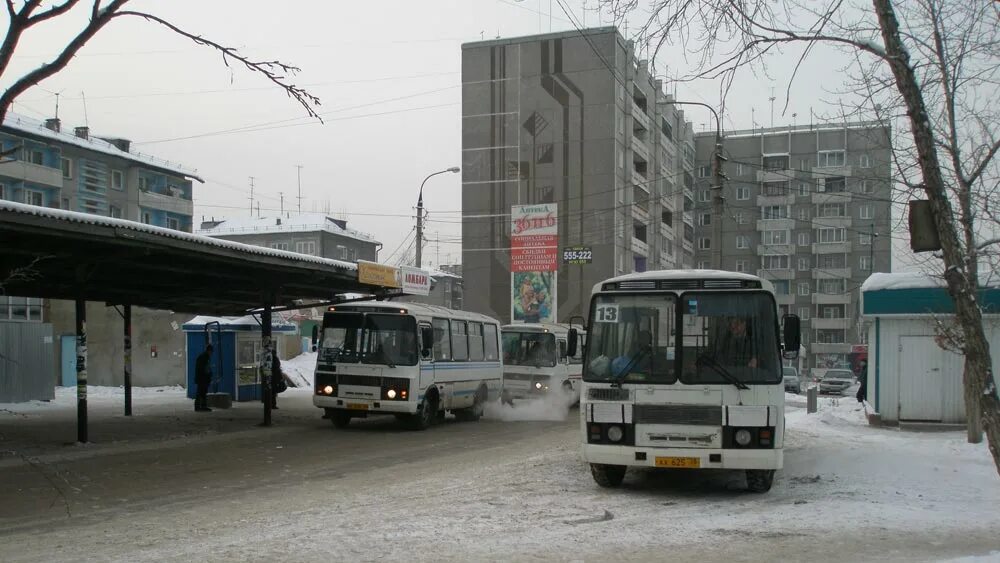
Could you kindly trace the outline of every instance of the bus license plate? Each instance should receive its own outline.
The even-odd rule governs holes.
[[[678,468],[700,468],[700,458],[694,457],[655,457],[655,467]]]
[[[352,403],[347,403],[349,404],[347,406],[349,410],[368,410],[368,405],[366,404]]]

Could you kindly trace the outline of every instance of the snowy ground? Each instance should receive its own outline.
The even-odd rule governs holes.
[[[0,561],[53,561],[87,559],[115,561],[376,560],[463,561],[467,560],[540,561],[670,560],[727,561],[950,561],[965,563],[1000,560],[998,477],[986,448],[964,444],[964,433],[914,433],[869,427],[855,399],[821,398],[818,414],[805,414],[804,397],[788,396],[785,466],[769,494],[745,493],[739,472],[631,471],[622,490],[598,489],[579,457],[577,409],[558,422],[563,411],[525,405],[520,412],[500,410],[478,424],[450,422],[427,432],[405,432],[392,423],[373,419],[339,432],[320,420],[304,389],[283,394],[275,428],[190,436],[159,443],[155,451],[104,445],[70,460],[53,452],[36,455],[34,464],[0,463],[0,480],[11,486],[0,492]],[[191,405],[177,390],[141,391],[138,403],[154,398],[182,424],[256,413],[256,405],[240,405],[230,413],[187,414]],[[72,406],[72,394],[60,390],[53,404],[0,405],[0,432],[10,432],[5,416],[28,420]],[[113,389],[91,393],[97,411],[120,398]]]

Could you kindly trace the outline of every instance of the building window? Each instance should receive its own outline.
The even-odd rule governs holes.
[[[818,280],[817,291],[820,293],[830,295],[840,295],[845,293],[846,284],[846,280],[842,278],[838,278],[836,279],[826,279]]]
[[[816,329],[816,335],[815,342],[823,344],[842,344],[846,342],[845,333],[846,331],[842,329]]]
[[[872,168],[872,160],[869,154],[861,154],[859,157],[859,166],[862,168]]]
[[[275,243],[270,243],[268,248],[285,251],[289,251],[289,244],[285,242],[277,242]]]
[[[668,210],[663,210],[661,213],[661,223],[667,226],[672,226],[673,215],[672,211]]]
[[[40,206],[44,206],[44,193],[40,191],[27,189],[23,189],[23,202],[30,205]]]
[[[864,246],[871,245],[872,241],[872,237],[870,233],[859,233],[859,244]]]
[[[703,237],[698,239],[698,248],[701,250],[707,250],[711,249],[711,239],[707,237]]]
[[[798,285],[798,295],[803,296],[808,296],[810,293],[810,286],[809,282],[799,282]]]
[[[863,204],[860,208],[860,215],[859,215],[861,219],[873,219],[874,215],[873,210],[873,204]]]
[[[829,177],[824,180],[823,184],[820,185],[820,191],[824,193],[841,193],[846,191],[846,180],[842,177]]]
[[[798,257],[798,271],[808,271],[810,268],[810,257]]]
[[[787,280],[775,280],[771,282],[774,288],[774,293],[777,295],[790,295],[790,282]]]
[[[711,213],[703,213],[699,215],[699,226],[707,226],[711,225],[712,221],[712,217]]]
[[[748,260],[736,260],[735,271],[738,272],[744,273],[748,271]]]
[[[762,159],[762,165],[765,170],[786,170],[788,167],[788,163],[789,159],[787,155],[779,155],[775,156],[764,156]]]
[[[846,204],[842,203],[823,203],[818,208],[818,217],[845,217],[847,214]]]
[[[624,250],[620,250],[618,257],[618,262],[617,267],[618,273],[624,273],[625,269],[626,258]]]
[[[699,201],[702,202],[707,202],[711,201],[710,192],[710,190],[701,190],[699,193]]]
[[[764,182],[762,185],[762,195],[769,196],[783,196],[788,195],[788,181],[782,182]]]
[[[124,175],[123,171],[117,170],[111,170],[111,185],[112,189],[119,190],[123,190],[125,186]]]
[[[809,234],[808,232],[798,233],[798,246],[810,246]]]
[[[766,230],[762,232],[762,244],[767,245],[787,245],[789,242],[789,231],[785,230]]]
[[[633,238],[645,243],[647,242],[647,226],[643,224],[639,223],[633,223]]]
[[[61,158],[62,175],[64,179],[72,179],[73,175],[73,161],[68,158]]]
[[[0,296],[0,320],[25,321],[31,321],[38,322],[42,321],[42,300],[37,298],[31,298],[12,296]]]
[[[799,212],[799,221],[808,221],[810,218],[810,212],[809,207],[800,207]]]
[[[766,270],[784,270],[789,269],[789,255],[764,255],[762,258],[762,268]]]
[[[810,192],[809,184],[805,182],[800,182],[799,185],[799,196],[807,196]]]
[[[805,171],[809,170],[810,166],[810,160],[808,159],[800,159],[799,162],[799,170],[804,171]]]
[[[166,217],[166,224],[167,228],[174,230],[180,230],[180,223],[178,219],[173,217]]]
[[[798,312],[798,316],[803,320],[808,320],[810,317],[810,307],[799,307]]]
[[[142,212],[142,223],[146,224],[150,224],[152,223],[151,216],[150,212]]]
[[[44,162],[44,154],[41,150],[29,149],[25,148],[23,152],[23,159],[27,162],[37,165],[41,166]]]
[[[736,189],[736,199],[741,201],[750,200],[750,191],[749,187],[743,186],[738,186]]]
[[[148,191],[148,178],[140,175],[137,180],[137,185],[139,190],[144,191]]]
[[[765,206],[761,208],[761,218],[765,220],[788,219],[788,206]]]
[[[113,218],[118,218],[118,219],[122,218],[122,208],[114,205],[110,205],[109,208],[109,216]]]
[[[710,268],[710,264],[708,260],[699,260],[697,264],[697,269],[708,269]]]
[[[737,249],[748,249],[750,245],[749,244],[749,237],[746,235],[737,235],[736,240],[736,245]]]
[[[846,241],[846,230],[842,228],[828,228],[824,229],[817,229],[817,243],[837,243]]]
[[[870,180],[861,180],[861,189],[862,193],[869,194],[874,192],[874,183]]]
[[[822,254],[817,256],[818,262],[818,268],[825,269],[838,269],[847,267],[847,254]]]
[[[702,178],[706,178],[711,176],[711,166],[703,166],[698,168],[698,177]]]
[[[620,169],[624,169],[624,164],[625,160],[624,156],[624,152],[622,149],[618,149],[618,166]]]
[[[0,183],[0,200],[4,200],[7,199],[7,189],[5,184]]]
[[[845,155],[844,151],[822,151],[817,154],[818,159],[817,167],[830,167],[843,166],[845,163]]]
[[[868,256],[859,256],[859,266],[860,270],[865,271],[871,271],[872,267],[871,266],[871,258]]]
[[[748,174],[748,166],[741,162],[736,162],[736,176],[742,176]]]
[[[295,252],[301,254],[316,255],[316,245],[315,241],[297,241],[295,244]]]

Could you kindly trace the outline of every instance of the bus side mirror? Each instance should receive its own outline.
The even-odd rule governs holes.
[[[421,342],[422,340],[421,356],[426,359],[431,357],[434,335],[434,331],[432,327],[425,327],[421,327]]]
[[[319,325],[313,325],[312,330],[311,338],[312,346],[312,351],[316,351],[319,338]]]
[[[794,315],[785,315],[783,319],[783,358],[788,359],[794,359],[798,357],[799,351],[801,344],[801,337],[800,320],[798,316]]]
[[[570,357],[576,356],[579,335],[577,329],[571,328],[568,333],[566,355]]]

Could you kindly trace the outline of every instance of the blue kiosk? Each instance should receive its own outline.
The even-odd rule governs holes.
[[[262,333],[259,318],[250,315],[243,317],[220,317],[198,316],[185,323],[182,328],[186,335],[187,367],[187,397],[193,399],[195,395],[195,360],[205,349],[208,342],[213,344],[212,364],[213,380],[209,388],[209,393],[226,393],[235,401],[246,401],[261,400],[261,391],[258,368],[260,362]],[[272,333],[275,337],[280,334],[295,334],[298,327],[275,316],[272,320]],[[275,350],[279,350],[279,339],[275,338]]]

